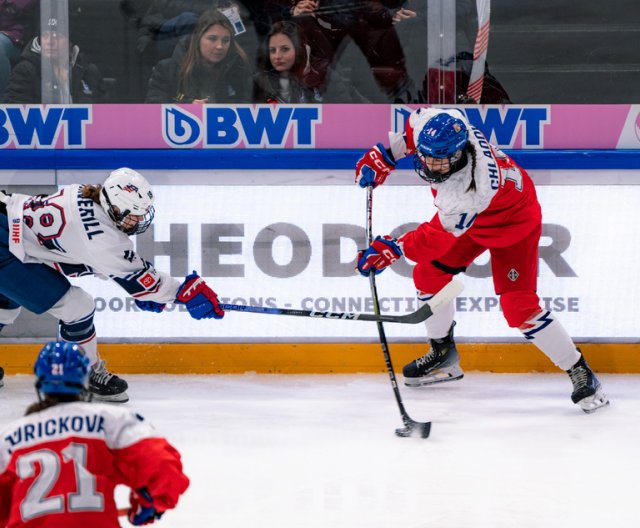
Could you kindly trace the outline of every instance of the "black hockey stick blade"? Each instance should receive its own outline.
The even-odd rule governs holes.
[[[253,306],[221,303],[220,307],[227,311],[237,311],[262,314],[281,315],[322,318],[336,320],[349,320],[414,324],[422,322],[439,310],[439,308],[453,299],[463,290],[463,284],[457,281],[451,281],[420,308],[416,311],[405,315],[394,315],[363,313],[322,311],[292,309],[275,307]]]
[[[396,429],[395,434],[400,437],[404,437],[417,436],[423,439],[429,438],[431,427],[431,422],[418,422],[411,419],[407,416],[404,421],[405,423],[405,427]]]

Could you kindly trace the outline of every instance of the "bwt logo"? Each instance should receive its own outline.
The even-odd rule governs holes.
[[[4,147],[12,143],[18,148],[56,147],[61,131],[64,135],[64,147],[73,148],[85,148],[86,136],[86,125],[92,123],[92,110],[91,106],[76,105],[69,107],[50,105],[46,106],[32,105],[5,105],[0,108],[0,147]]]
[[[520,107],[510,105],[497,107],[474,107],[458,108],[464,113],[471,124],[482,131],[487,139],[500,147],[507,148],[513,147],[516,137],[521,134],[522,148],[544,148],[544,126],[550,123],[550,106]],[[392,107],[394,131],[403,131],[407,120],[412,110],[406,107]]]
[[[215,148],[229,148],[241,145],[248,147],[284,147],[286,142],[292,137],[294,147],[311,148],[315,147],[315,126],[322,122],[321,105],[307,105],[303,107],[292,105],[237,105],[233,107],[213,105],[205,105],[202,119],[183,109],[173,105],[162,105],[162,124],[164,141],[172,147],[189,148],[201,143],[204,147]]]

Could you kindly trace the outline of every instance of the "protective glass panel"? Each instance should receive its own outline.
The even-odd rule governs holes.
[[[0,91],[6,87],[3,103],[221,103],[383,103],[592,104],[635,103],[640,79],[640,57],[635,46],[640,28],[640,3],[634,0],[610,0],[604,10],[601,4],[574,0],[555,2],[548,0],[246,0],[194,0],[190,1],[142,0],[23,0],[11,13],[10,27],[0,29],[0,43],[10,62],[11,74],[0,72]],[[225,18],[221,21],[205,13],[216,6]],[[42,72],[25,74],[30,63],[38,64]],[[56,36],[42,46],[46,32]]]

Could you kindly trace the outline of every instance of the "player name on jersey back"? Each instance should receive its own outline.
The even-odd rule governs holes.
[[[98,414],[79,415],[56,416],[30,423],[21,423],[12,431],[3,438],[6,447],[11,451],[29,444],[58,439],[76,434],[84,436],[89,435],[103,436],[106,434],[105,427],[105,417]]]

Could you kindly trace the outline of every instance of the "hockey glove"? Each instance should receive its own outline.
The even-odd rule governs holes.
[[[396,163],[381,143],[379,143],[372,148],[357,162],[355,182],[362,188],[370,186],[376,187],[384,182],[389,174],[395,169]]]
[[[399,259],[403,254],[397,240],[387,235],[376,237],[368,249],[358,252],[357,269],[363,276],[368,276],[372,270],[376,275],[380,273],[387,267]]]
[[[190,315],[195,319],[211,318],[220,319],[224,316],[224,312],[220,305],[216,294],[194,270],[191,275],[187,276],[179,288],[175,302],[179,304],[185,304]]]
[[[161,313],[167,305],[163,303],[159,303],[152,301],[142,301],[134,299],[135,304],[140,310],[144,311],[148,311],[156,313]]]
[[[157,511],[153,503],[153,499],[146,488],[142,487],[137,490],[132,490],[130,494],[130,507],[127,513],[128,519],[130,523],[137,526],[150,524],[161,518],[164,512]]]

